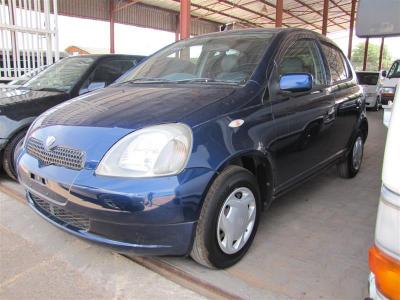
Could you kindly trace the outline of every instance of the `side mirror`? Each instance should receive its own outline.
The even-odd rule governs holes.
[[[281,91],[296,92],[301,92],[308,91],[312,89],[312,85],[313,79],[311,74],[307,73],[288,73],[290,74],[285,74],[281,76],[279,84],[280,88]]]
[[[382,76],[385,77],[387,77],[387,71],[385,70],[382,71]]]

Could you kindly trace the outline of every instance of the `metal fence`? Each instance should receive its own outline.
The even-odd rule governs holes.
[[[0,80],[5,81],[12,80],[22,75],[43,69],[47,65],[51,64],[59,59],[57,17],[57,0],[0,0]],[[51,3],[54,13],[51,15],[50,8]]]

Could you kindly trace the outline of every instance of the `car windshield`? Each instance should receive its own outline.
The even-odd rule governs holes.
[[[400,62],[395,62],[390,69],[387,76],[389,78],[400,78]]]
[[[357,73],[357,76],[359,84],[364,85],[378,85],[379,73]]]
[[[31,79],[23,85],[24,88],[28,88],[34,90],[53,90],[57,91],[66,92],[70,91],[76,83],[81,77],[88,69],[95,59],[92,57],[69,57],[61,60],[40,73]]]
[[[136,68],[121,81],[123,82],[188,82],[211,83],[222,83],[239,84],[244,83],[249,79],[272,40],[273,34],[269,33],[258,33],[243,35],[234,34],[228,35],[216,35],[196,38],[176,43],[157,53]]]

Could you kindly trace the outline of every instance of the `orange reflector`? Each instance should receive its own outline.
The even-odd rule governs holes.
[[[380,293],[389,299],[394,300],[400,300],[400,261],[397,260],[389,256],[381,251],[375,246],[369,249],[369,265],[371,270],[375,275],[376,286]]]

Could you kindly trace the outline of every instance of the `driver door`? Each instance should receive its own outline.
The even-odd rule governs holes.
[[[327,84],[325,69],[319,47],[316,41],[312,39],[298,39],[275,61],[275,67],[270,82],[272,110],[276,131],[276,139],[272,148],[277,176],[277,189],[283,189],[301,180],[328,160],[329,154],[329,140],[332,136],[331,126],[335,122],[334,99]],[[311,90],[304,92],[282,92],[279,88],[280,76],[291,73],[310,73],[313,78],[313,86]]]

